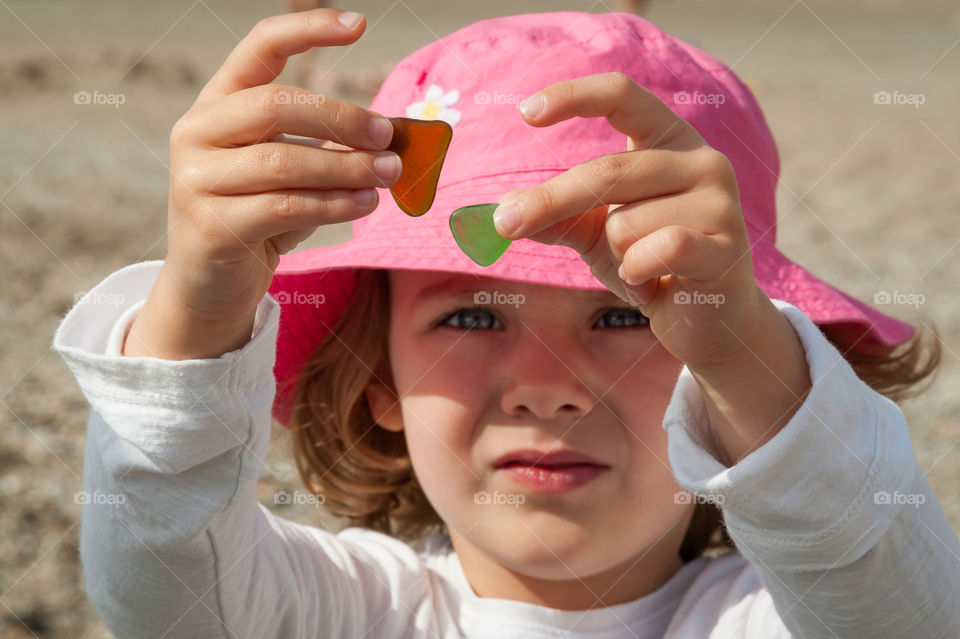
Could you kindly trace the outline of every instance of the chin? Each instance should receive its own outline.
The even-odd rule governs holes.
[[[502,522],[492,533],[487,552],[503,565],[514,571],[534,578],[553,580],[566,580],[598,572],[597,546],[599,538],[596,533],[568,520],[537,512],[534,517],[528,517],[510,522]]]

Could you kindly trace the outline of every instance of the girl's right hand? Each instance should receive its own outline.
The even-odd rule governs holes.
[[[328,8],[269,17],[259,22],[234,50],[199,95],[192,107],[175,123],[171,134],[167,256],[156,284],[127,337],[123,354],[178,359],[213,357],[242,346],[250,338],[255,310],[270,284],[280,255],[292,249],[320,226],[356,219],[373,211],[379,202],[375,187],[390,187],[400,175],[400,157],[386,149],[394,133],[389,120],[358,106],[325,98],[294,87],[270,84],[282,70],[288,57],[317,46],[346,45],[357,40],[365,28],[364,16]],[[312,138],[307,141],[288,140],[284,133]]]

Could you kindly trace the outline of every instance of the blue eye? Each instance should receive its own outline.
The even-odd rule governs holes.
[[[503,328],[502,324],[494,314],[485,309],[477,307],[457,309],[441,321],[440,325],[461,330]],[[622,307],[606,309],[593,328],[632,328],[649,326],[649,319],[637,310],[629,308]]]
[[[611,320],[606,322],[607,326],[596,326],[600,328],[623,328],[644,327],[649,326],[649,319],[644,315],[635,309],[619,307],[607,309],[598,321],[598,325],[605,319]]]
[[[452,313],[443,320],[441,325],[464,330],[482,328],[491,328],[489,320],[491,320],[502,328],[497,318],[490,312],[481,308],[462,308]],[[455,321],[451,325],[451,320]]]

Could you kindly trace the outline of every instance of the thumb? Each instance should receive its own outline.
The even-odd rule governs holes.
[[[606,238],[605,228],[607,216],[608,205],[602,205],[595,208],[558,221],[543,229],[525,236],[529,239],[546,244],[566,246],[575,250],[581,255],[587,263],[592,265],[597,260],[609,255]]]
[[[529,239],[546,244],[567,246],[577,251],[590,264],[598,258],[588,254],[599,250],[600,254],[605,256],[609,254],[603,246],[605,242],[605,225],[609,205],[601,205],[588,211],[561,220],[542,230],[525,236]],[[503,194],[497,204],[503,204],[516,198],[530,189],[513,189]]]
[[[508,191],[502,195],[497,204],[503,204],[515,198],[526,191],[526,189],[514,189],[509,191]]]
[[[633,306],[642,307],[646,307],[653,302],[659,291],[660,285],[660,277],[651,278],[637,285],[631,285],[626,283],[618,272],[624,293],[621,297],[625,297],[627,302]],[[643,313],[649,317],[649,313]]]

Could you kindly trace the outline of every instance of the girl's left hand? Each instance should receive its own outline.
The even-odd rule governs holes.
[[[544,243],[568,246],[578,251],[596,278],[621,298],[638,307],[649,319],[652,332],[669,352],[695,370],[724,363],[735,354],[743,355],[745,337],[762,324],[763,312],[769,310],[769,301],[754,280],[749,242],[740,205],[738,188],[732,165],[724,155],[707,145],[698,132],[653,94],[616,71],[555,83],[532,95],[522,106],[526,121],[533,126],[548,126],[573,117],[605,117],[610,125],[627,136],[626,152],[603,156],[581,164],[529,190],[508,192],[496,211],[498,219],[510,203],[517,215],[518,226],[510,234],[497,222],[501,234],[512,239],[524,237]],[[543,101],[539,111],[535,107],[538,95]]]

